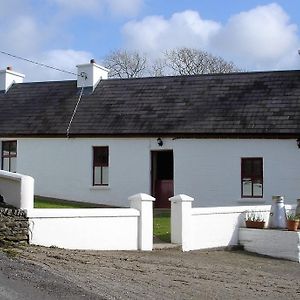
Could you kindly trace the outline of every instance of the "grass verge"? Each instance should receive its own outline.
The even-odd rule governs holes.
[[[88,203],[78,202],[62,200],[61,199],[47,198],[36,196],[34,198],[34,208],[88,208],[99,207],[99,206]]]
[[[171,242],[170,229],[170,212],[164,212],[154,216],[153,225],[153,230],[154,236],[158,238],[163,241],[170,243]]]

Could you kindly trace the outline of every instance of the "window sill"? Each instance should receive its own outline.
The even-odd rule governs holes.
[[[265,204],[266,202],[267,201],[263,198],[243,198],[236,201],[239,203],[245,203],[254,204],[252,203],[258,204],[256,203],[261,204]]]
[[[110,186],[90,186],[90,188],[88,189],[93,190],[109,190],[110,188]]]

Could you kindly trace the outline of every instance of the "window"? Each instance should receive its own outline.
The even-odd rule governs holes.
[[[242,158],[241,161],[241,196],[244,197],[263,197],[263,159],[261,158]]]
[[[2,141],[1,160],[1,169],[6,171],[15,172],[16,172],[16,168],[17,150],[17,141]]]
[[[93,185],[96,186],[107,186],[108,184],[108,177],[109,163],[109,151],[108,147],[93,147]]]

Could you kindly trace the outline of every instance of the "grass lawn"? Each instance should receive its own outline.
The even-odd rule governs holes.
[[[57,199],[51,198],[47,198],[36,196],[34,198],[34,208],[89,208],[98,207],[98,206],[88,203],[78,202],[68,201]]]
[[[157,215],[154,215],[153,226],[154,227],[153,230],[154,236],[155,236],[161,240],[167,242],[171,242],[170,231],[170,212],[164,212]]]

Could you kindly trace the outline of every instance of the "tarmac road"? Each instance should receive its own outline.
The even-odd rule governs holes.
[[[0,299],[3,300],[13,300],[34,299],[58,299],[56,298],[50,298],[43,293],[36,289],[31,287],[28,283],[18,280],[12,279],[8,277],[0,271]]]
[[[71,299],[73,300],[82,299],[100,299],[98,296],[83,290],[76,285],[64,279],[63,277],[55,275],[33,264],[10,258],[7,255],[0,251],[0,300],[37,300],[41,299],[46,300]]]

